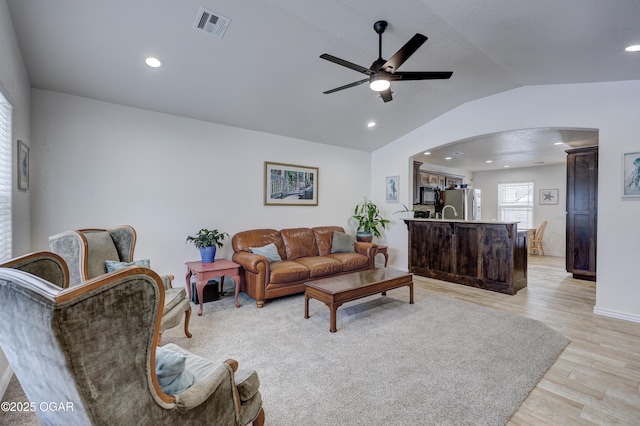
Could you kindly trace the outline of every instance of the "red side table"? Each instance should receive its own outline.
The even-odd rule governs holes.
[[[190,280],[192,275],[196,275],[196,288],[200,307],[197,315],[201,316],[203,312],[203,301],[204,299],[203,292],[207,282],[215,277],[220,277],[223,283],[225,275],[230,277],[236,282],[235,293],[235,303],[238,308],[241,306],[238,300],[239,289],[241,285],[241,276],[240,271],[241,265],[225,259],[218,259],[210,263],[204,263],[200,261],[186,262],[187,270],[186,279],[187,289],[191,300],[191,285]]]
[[[381,254],[384,256],[385,260],[384,266],[387,267],[388,257],[388,247],[383,245],[378,245],[377,248],[377,253],[375,254]]]

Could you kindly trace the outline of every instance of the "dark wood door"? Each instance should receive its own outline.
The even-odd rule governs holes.
[[[596,280],[597,217],[598,146],[567,150],[567,196],[566,263],[567,271],[573,273],[575,278]]]

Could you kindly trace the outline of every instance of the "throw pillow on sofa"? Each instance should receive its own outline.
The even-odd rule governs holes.
[[[156,356],[155,360],[156,372],[159,385],[166,394],[173,395],[179,394],[187,389],[195,383],[195,376],[185,368],[186,362],[186,358],[183,354],[161,347],[156,347]]]
[[[277,248],[273,242],[267,245],[262,247],[250,247],[251,252],[255,254],[261,255],[266,257],[270,263],[275,262],[281,261],[282,259],[279,254]]]
[[[344,233],[334,231],[333,236],[331,249],[331,253],[353,253],[356,240],[354,236]]]
[[[132,262],[125,262],[106,260],[105,264],[108,273],[130,266],[140,266],[150,268],[150,259],[143,259],[141,260],[136,260]]]

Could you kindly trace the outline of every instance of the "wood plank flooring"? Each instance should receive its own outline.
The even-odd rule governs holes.
[[[530,425],[640,425],[640,324],[614,319],[593,314],[596,283],[574,279],[564,270],[564,258],[544,256],[529,256],[529,287],[511,296],[416,276],[413,284],[430,291],[541,321],[571,340],[569,346],[532,391],[522,405],[509,421],[509,426]]]

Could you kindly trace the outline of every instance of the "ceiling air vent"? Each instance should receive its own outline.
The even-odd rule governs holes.
[[[217,37],[222,38],[227,28],[231,21],[231,19],[214,12],[203,7],[201,7],[198,12],[194,25],[194,28],[204,31]]]

